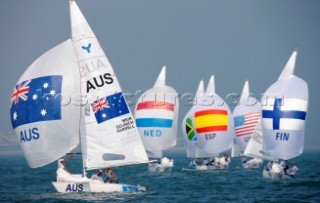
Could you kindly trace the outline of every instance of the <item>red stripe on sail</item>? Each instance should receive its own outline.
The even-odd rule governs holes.
[[[195,117],[206,115],[215,114],[220,114],[227,115],[227,111],[225,110],[213,109],[209,109],[211,110],[207,110],[199,111],[195,113]]]
[[[227,126],[209,126],[211,127],[198,128],[196,129],[197,133],[204,133],[208,132],[221,131],[227,131]]]
[[[140,102],[137,107],[137,110],[154,109],[162,109],[172,111],[174,111],[174,104],[166,102],[160,102],[150,101],[146,101],[144,102]]]

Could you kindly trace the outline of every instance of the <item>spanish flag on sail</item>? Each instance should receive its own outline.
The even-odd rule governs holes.
[[[194,119],[196,131],[198,133],[203,133],[219,131],[227,131],[228,123],[228,114],[227,110],[217,109],[211,109],[207,110],[204,110],[196,112],[195,115]]]

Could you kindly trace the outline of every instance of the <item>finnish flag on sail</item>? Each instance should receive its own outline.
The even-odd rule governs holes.
[[[47,76],[36,78],[22,82],[16,86],[11,97],[12,104],[10,110],[11,119],[13,128],[26,124],[37,122],[53,120],[61,120],[61,96],[62,76],[56,75],[58,76]]]
[[[120,116],[129,113],[129,110],[124,98],[122,92],[120,92],[115,94],[98,99],[98,100],[91,104],[92,109],[95,114],[96,119],[98,123],[99,124],[103,122]]]
[[[262,114],[263,124],[265,129],[276,130],[283,130],[302,131],[304,128],[306,118],[307,102],[301,99],[291,98],[284,98],[286,99],[278,98],[276,99],[272,98],[268,98],[266,105],[262,106]]]

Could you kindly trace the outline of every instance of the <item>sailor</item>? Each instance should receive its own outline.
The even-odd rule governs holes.
[[[226,163],[230,163],[231,162],[231,158],[226,155],[228,154],[224,153],[224,159]]]
[[[207,165],[208,164],[208,160],[206,159],[204,159],[202,163],[202,165]]]
[[[169,157],[169,160],[170,166],[174,166],[174,159],[171,157]]]
[[[286,168],[288,160],[284,160],[280,162],[280,166],[283,166],[281,167]]]
[[[102,171],[100,170],[98,170],[95,175],[94,173],[91,177],[91,180],[96,180],[94,181],[102,182],[103,184],[104,181],[101,175],[102,175]]]
[[[300,171],[299,170],[293,161],[292,163],[291,161],[291,165],[290,168],[287,170],[287,174],[293,177],[294,175],[295,177],[296,172]]]
[[[76,154],[75,153],[71,154],[68,158],[64,159],[59,159],[58,162],[57,177],[57,181],[64,181],[65,177],[72,175],[72,171],[71,173],[65,166],[65,164],[73,158]]]
[[[109,168],[111,167],[107,167],[105,172],[106,178],[105,182],[112,183],[118,183],[118,179],[114,172]]]
[[[272,169],[273,161],[272,161],[268,162],[268,163],[265,168],[266,171],[271,171]]]

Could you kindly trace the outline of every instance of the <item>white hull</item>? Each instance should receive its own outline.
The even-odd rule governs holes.
[[[57,191],[57,192],[64,193],[69,193],[90,192],[102,192],[106,193],[115,192],[129,192],[146,191],[146,187],[138,185],[136,186],[124,184],[110,183],[90,182],[52,182],[53,185]]]
[[[266,178],[276,180],[288,179],[292,179],[293,177],[289,175],[287,175],[283,173],[275,173],[277,172],[263,170],[263,178]]]
[[[193,165],[189,168],[188,169],[184,168],[181,170],[188,171],[214,171],[227,170],[229,166],[229,164],[222,164],[220,165]]]
[[[165,165],[157,163],[150,163],[148,166],[149,171],[152,172],[163,172],[171,170],[174,166],[172,165]]]
[[[244,169],[245,168],[247,169],[252,168],[260,168],[263,162],[261,159],[255,158],[253,159],[252,159],[246,162],[247,163],[242,163]]]

